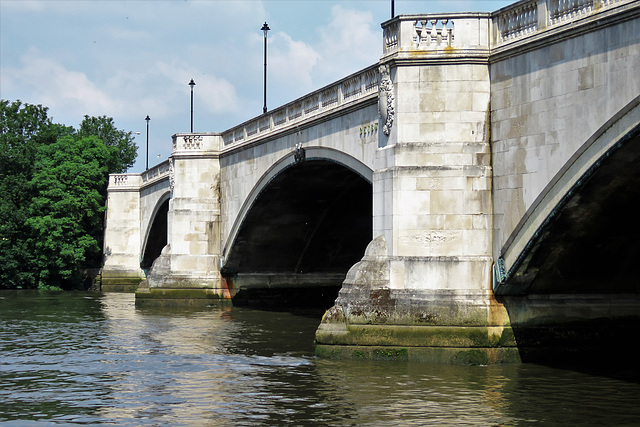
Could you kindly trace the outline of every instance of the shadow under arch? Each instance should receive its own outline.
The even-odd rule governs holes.
[[[292,155],[286,156],[272,166],[259,180],[240,210],[224,250],[224,265],[221,271],[228,284],[235,292],[234,303],[265,307],[315,307],[325,309],[332,305],[349,268],[360,260],[372,236],[372,171],[360,162],[338,151],[321,147],[306,148],[304,160],[296,162]]]
[[[637,354],[625,344],[640,331],[640,283],[637,266],[640,255],[640,153],[640,97],[623,110],[588,140],[583,148],[550,184],[521,225],[522,236],[530,234],[512,262],[505,279],[495,285],[496,298],[507,310],[510,323],[522,361],[589,369],[610,365],[623,366],[637,363]],[[511,241],[512,247],[518,247],[517,241]]]
[[[150,224],[147,228],[147,231],[142,248],[140,267],[147,273],[148,273],[155,259],[160,256],[162,249],[168,244],[168,219],[169,203],[171,196],[170,192],[166,192],[158,201],[151,216]]]
[[[640,206],[640,96],[621,110],[596,132],[554,177],[524,216],[503,247],[501,257],[504,261],[507,275],[496,283],[495,290],[497,294],[517,294],[541,292],[590,292],[594,290],[594,285],[581,287],[576,283],[568,284],[584,264],[589,264],[589,274],[579,274],[581,280],[613,277],[614,254],[623,255],[617,259],[628,258],[629,249],[638,250],[633,237],[638,231],[635,217]],[[594,269],[598,269],[600,273],[594,275]]]

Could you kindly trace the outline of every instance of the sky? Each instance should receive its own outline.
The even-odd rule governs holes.
[[[194,132],[222,132],[261,114],[263,105],[264,36],[261,27],[266,21],[270,28],[267,38],[267,108],[272,110],[377,62],[382,54],[382,23],[391,17],[391,0],[332,1],[328,0],[254,0],[248,1],[192,0],[0,0],[0,99],[47,106],[52,121],[77,128],[85,115],[112,117],[117,128],[133,132],[139,149],[136,164],[128,171],[138,173],[145,170],[147,125],[144,117],[149,116],[149,167],[165,160],[171,154],[172,134],[190,132],[190,79],[194,79]],[[395,15],[422,13],[494,11],[514,2],[503,0],[479,1],[394,0]]]

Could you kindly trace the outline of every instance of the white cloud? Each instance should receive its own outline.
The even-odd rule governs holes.
[[[209,74],[205,80],[197,78],[205,73],[182,63],[174,62],[163,62],[161,61],[156,64],[157,71],[172,85],[166,84],[165,87],[170,88],[164,95],[166,101],[167,97],[177,102],[185,97],[186,90],[188,90],[187,83],[192,77],[197,85],[194,88],[194,97],[197,97],[198,104],[204,105],[206,111],[213,114],[235,112],[239,110],[239,100],[234,86],[227,80],[213,76]]]
[[[317,29],[319,36],[319,49],[323,58],[319,63],[319,73],[323,78],[338,79],[376,62],[381,54],[381,30],[378,30],[378,23],[373,23],[373,15],[368,12],[346,9],[338,4],[332,7],[332,19],[328,25]]]
[[[11,98],[11,92],[20,93],[31,93],[34,99],[28,102],[42,104],[56,110],[64,110],[80,116],[87,114],[100,114],[104,111],[116,111],[123,108],[124,103],[110,97],[106,91],[102,90],[83,73],[67,69],[59,63],[42,55],[38,50],[33,48],[21,57],[21,68],[2,67],[2,80],[3,92],[9,92],[9,96],[2,95],[7,98]]]
[[[297,86],[306,91],[311,90],[313,82],[312,75],[312,71],[320,59],[321,55],[311,46],[301,41],[297,41],[287,34],[283,32],[277,32],[267,46],[271,49],[268,56],[269,71],[273,73],[273,77],[282,83],[286,83],[290,87],[295,87]]]

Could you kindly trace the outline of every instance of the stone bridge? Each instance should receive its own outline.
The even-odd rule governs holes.
[[[610,348],[638,330],[640,281],[634,267],[640,254],[640,222],[636,219],[640,190],[640,6],[639,0],[528,0],[491,13],[402,15],[383,23],[383,55],[377,64],[224,132],[174,135],[171,159],[143,173],[110,176],[105,238],[104,290],[137,289],[137,302],[190,303],[229,298],[238,303],[304,306],[314,302],[328,309],[316,335],[318,355],[346,357],[389,357],[436,361],[487,363],[581,354]]]

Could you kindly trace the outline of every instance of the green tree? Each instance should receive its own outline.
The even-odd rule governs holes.
[[[107,162],[110,152],[98,137],[75,138],[71,136],[60,137],[55,143],[39,146],[31,184],[34,194],[28,210],[29,216],[25,223],[31,228],[29,247],[33,247],[38,285],[64,284],[69,282],[79,270],[87,265],[87,261],[99,259],[100,251],[98,234],[102,231],[102,215],[104,211],[104,197],[100,194],[106,183]]]
[[[100,267],[104,204],[109,173],[124,172],[132,165],[137,155],[131,132],[116,129],[112,118],[85,116],[78,132],[72,127],[53,123],[47,115],[47,107],[0,100],[0,288],[22,288],[60,284],[70,286],[81,268]]]
[[[47,108],[40,105],[23,104],[19,101],[11,102],[0,99],[0,287],[19,287],[32,285],[34,280],[33,265],[27,237],[30,231],[25,222],[29,215],[28,210],[32,195],[30,184],[35,156],[39,143],[51,138],[52,126],[51,120],[47,116]],[[49,137],[44,137],[45,132]],[[39,133],[42,137],[38,138]]]
[[[104,116],[96,117],[92,117],[85,115],[78,131],[78,137],[97,136],[109,150],[109,157],[107,165],[107,169],[108,173],[124,173],[133,165],[137,156],[137,148],[132,133],[117,129],[112,118]]]

